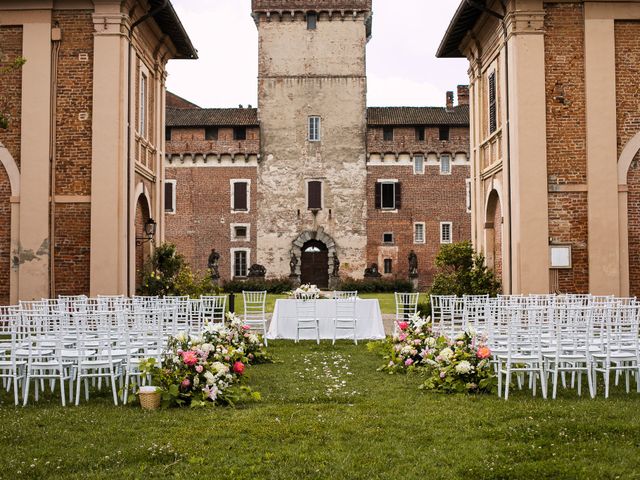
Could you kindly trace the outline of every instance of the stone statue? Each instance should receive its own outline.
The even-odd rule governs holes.
[[[382,276],[379,272],[378,266],[376,263],[372,263],[369,267],[365,269],[364,276],[366,278],[378,278]]]
[[[212,249],[210,254],[208,258],[208,267],[211,273],[211,277],[213,280],[217,280],[220,278],[219,269],[219,264],[220,254],[214,249]]]
[[[333,267],[332,276],[335,277],[339,277],[340,266],[340,262],[338,256],[335,254],[334,253],[333,260]]]
[[[296,271],[297,269],[298,259],[294,252],[291,254],[290,267],[290,276],[295,277],[293,276],[297,276],[297,272]]]
[[[248,277],[253,278],[265,278],[266,274],[266,268],[263,266],[259,264],[253,264],[249,269],[248,273]]]
[[[412,278],[416,278],[418,275],[418,259],[416,254],[414,250],[411,250],[408,257],[409,269],[409,277]]]

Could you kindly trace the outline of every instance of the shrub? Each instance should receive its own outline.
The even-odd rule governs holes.
[[[475,252],[469,241],[443,245],[436,258],[436,265],[438,272],[435,277],[431,288],[428,293],[432,295],[480,295],[487,294],[494,296],[501,292],[501,284],[496,278],[494,272],[486,268],[484,256]],[[426,306],[426,314],[431,314],[430,298]]]
[[[266,291],[270,294],[283,294],[292,291],[294,287],[293,283],[288,277],[273,279],[260,279],[234,280],[225,282],[222,288],[225,293],[240,293],[243,291]]]
[[[366,279],[358,280],[350,278],[345,278],[340,283],[340,289],[346,291],[357,291],[360,293],[377,293],[412,292],[413,290],[413,286],[412,281],[400,279]]]

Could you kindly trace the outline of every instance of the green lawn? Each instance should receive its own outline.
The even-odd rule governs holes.
[[[379,299],[381,309],[383,314],[395,314],[395,302],[393,293],[376,293],[374,294],[360,294],[359,297],[366,299]],[[280,298],[289,298],[289,295],[275,295],[269,294],[267,296],[266,309],[268,313],[272,313],[276,300]],[[242,294],[236,294],[235,301],[236,313],[240,314],[244,311],[242,298]],[[427,302],[427,294],[420,294],[420,302]]]
[[[312,343],[273,342],[269,349],[278,362],[249,369],[249,385],[263,394],[263,401],[229,408],[143,412],[137,407],[113,407],[106,394],[78,407],[63,408],[50,398],[23,409],[6,405],[10,397],[3,391],[0,395],[0,478],[73,478],[306,479],[425,479],[456,478],[485,479],[589,479],[640,478],[640,434],[639,395],[615,391],[611,399],[578,399],[573,392],[563,392],[559,401],[533,400],[528,392],[516,392],[508,402],[492,397],[447,396],[418,391],[419,378],[414,376],[393,376],[375,371],[381,360],[364,347],[341,343],[333,347],[326,341],[319,347]]]

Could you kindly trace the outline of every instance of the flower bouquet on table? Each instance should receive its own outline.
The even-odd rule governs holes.
[[[303,284],[291,293],[292,298],[296,298],[299,296],[306,296],[306,299],[316,299],[321,298],[321,291],[316,285],[308,284]]]
[[[159,366],[154,359],[149,359],[141,364],[142,374],[151,374],[154,384],[162,390],[162,406],[181,406],[232,405],[240,400],[259,399],[260,395],[241,385],[247,365],[269,361],[266,350],[259,335],[250,332],[240,319],[233,314],[228,314],[226,323],[208,323],[199,335],[189,335],[181,333],[169,338],[166,350]]]

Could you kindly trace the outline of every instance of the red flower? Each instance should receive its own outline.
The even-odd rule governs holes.
[[[477,353],[477,357],[481,359],[485,359],[491,357],[491,352],[490,348],[486,346],[483,346],[478,349]]]
[[[400,329],[400,330],[404,331],[409,327],[409,323],[405,321],[400,321],[402,322],[398,322],[398,326]]]
[[[238,361],[234,363],[233,367],[233,371],[239,375],[241,375],[243,374],[245,369],[245,365],[242,362]]]
[[[198,361],[197,354],[193,351],[185,351],[187,352],[183,352],[182,356],[183,360],[186,365],[191,366],[195,365]]]
[[[181,388],[183,391],[188,390],[191,384],[190,380],[187,378],[185,378],[181,383]]]

